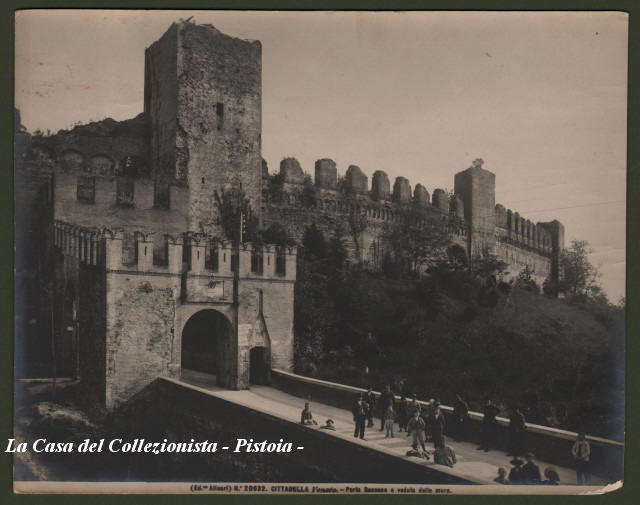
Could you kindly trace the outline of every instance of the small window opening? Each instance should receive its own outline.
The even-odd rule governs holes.
[[[224,118],[224,107],[223,103],[217,101],[216,105],[217,127],[218,130],[221,130],[223,126]]]

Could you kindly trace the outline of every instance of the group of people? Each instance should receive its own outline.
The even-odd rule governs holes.
[[[394,426],[397,421],[399,432],[405,432],[407,437],[411,437],[411,448],[406,455],[429,459],[433,454],[434,462],[451,467],[456,464],[457,460],[454,450],[445,442],[445,418],[441,410],[439,399],[431,399],[424,407],[419,403],[415,395],[410,399],[403,395],[398,403],[389,384],[378,398],[370,387],[366,393],[361,393],[354,402],[352,412],[355,426],[354,437],[365,440],[365,429],[374,427],[374,412],[376,408],[380,416],[380,431],[385,432],[385,438],[394,438]],[[493,481],[502,484],[558,484],[559,478],[557,471],[552,466],[545,469],[543,478],[531,452],[526,452],[525,445],[526,421],[523,412],[517,407],[512,409],[509,420],[508,455],[513,457],[510,463],[512,467],[508,474],[504,467],[498,468],[498,476]],[[496,447],[499,408],[493,404],[490,398],[485,398],[480,438],[481,442],[477,449],[487,452]],[[590,447],[583,432],[572,446],[572,454],[575,465],[578,484],[590,484]],[[469,439],[468,432],[469,409],[468,404],[457,394],[450,418],[449,432],[456,441]],[[301,416],[301,424],[317,424],[311,413],[307,402]],[[334,430],[333,420],[329,419],[321,428]],[[426,443],[433,442],[433,451],[427,450]]]
[[[560,479],[558,473],[552,466],[545,469],[544,474],[545,479],[543,481],[539,467],[536,463],[533,454],[529,452],[524,455],[526,462],[516,456],[511,462],[512,467],[508,475],[506,470],[503,466],[498,469],[498,475],[493,481],[500,484],[528,485],[534,484],[553,485],[558,485]]]

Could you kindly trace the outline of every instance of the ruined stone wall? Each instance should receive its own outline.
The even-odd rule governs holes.
[[[189,185],[189,230],[216,233],[217,213],[214,194],[226,185],[240,185],[249,199],[256,215],[260,218],[262,185],[261,130],[261,42],[243,40],[227,36],[211,26],[183,23],[178,26],[178,58],[177,62],[178,88],[176,155],[176,176]]]
[[[116,121],[110,118],[84,125],[77,126],[70,130],[62,130],[50,136],[33,136],[25,153],[25,163],[46,167],[57,172],[74,173],[81,175],[114,176],[124,173],[126,160],[129,156],[135,160],[139,177],[150,177],[151,173],[148,152],[149,146],[145,116],[141,114],[135,118],[123,121]]]
[[[455,195],[455,201],[450,205],[448,193],[441,189],[434,189],[434,205],[430,203],[429,193],[423,185],[417,184],[412,194],[410,182],[405,177],[397,177],[391,190],[387,174],[383,171],[375,171],[370,190],[367,186],[368,178],[358,166],[350,165],[347,170],[344,179],[339,179],[335,162],[327,157],[315,163],[315,180],[312,187],[304,185],[305,173],[296,158],[286,158],[281,162],[279,175],[281,182],[277,192],[267,189],[263,190],[264,222],[265,229],[274,224],[281,224],[297,242],[301,243],[306,229],[313,224],[322,231],[327,240],[334,235],[336,229],[340,227],[350,259],[364,261],[374,267],[381,262],[381,241],[385,226],[406,218],[410,211],[417,211],[426,220],[438,220],[450,232],[453,243],[467,250],[467,226],[464,219],[464,203],[459,195]],[[355,234],[351,224],[358,221],[357,216],[362,216],[366,222],[363,230]],[[311,201],[305,192],[314,192]],[[262,186],[269,188],[269,182],[267,178]]]

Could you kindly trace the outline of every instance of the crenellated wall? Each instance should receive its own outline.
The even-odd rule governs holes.
[[[232,360],[227,360],[218,380],[221,385],[235,389],[247,388],[249,384],[250,350],[257,346],[268,349],[270,363],[279,368],[293,370],[293,287],[296,276],[296,249],[267,245],[254,249],[251,244],[243,244],[236,252],[227,241],[202,234],[187,233],[179,236],[164,235],[165,262],[157,262],[153,233],[133,232],[134,255],[127,253],[124,230],[97,229],[56,221],[53,227],[54,244],[65,264],[61,270],[67,284],[82,287],[82,298],[70,291],[62,295],[76,299],[80,324],[80,374],[89,391],[110,409],[130,397],[160,375],[180,376],[182,354],[182,331],[192,315],[212,309],[225,317],[232,331],[224,337],[224,348],[234,349]],[[235,293],[233,262],[238,270],[237,297]]]
[[[558,279],[557,265],[558,257],[563,246],[564,236],[564,231],[561,224],[555,221],[559,226],[549,223],[539,222],[535,223],[523,217],[518,213],[506,208],[500,204],[495,205],[495,254],[509,265],[510,269],[507,278],[512,279],[527,266],[540,287],[548,278]],[[554,247],[554,243],[563,245]]]

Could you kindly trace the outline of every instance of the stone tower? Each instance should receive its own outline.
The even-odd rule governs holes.
[[[470,228],[468,238],[468,251],[471,256],[482,255],[486,253],[493,253],[495,242],[495,174],[482,168],[482,160],[477,158],[469,168],[456,174],[454,181],[454,193],[462,198],[464,206],[464,216]]]
[[[217,232],[217,210],[215,194],[228,186],[241,186],[248,198],[255,214],[261,222],[262,165],[261,150],[261,45],[259,41],[242,40],[224,34],[210,25],[197,25],[188,21],[172,25],[163,36],[145,51],[145,88],[144,108],[150,132],[150,158],[155,183],[154,196],[155,207],[185,206],[190,231]],[[177,185],[188,187],[188,202],[177,202],[170,188]]]

